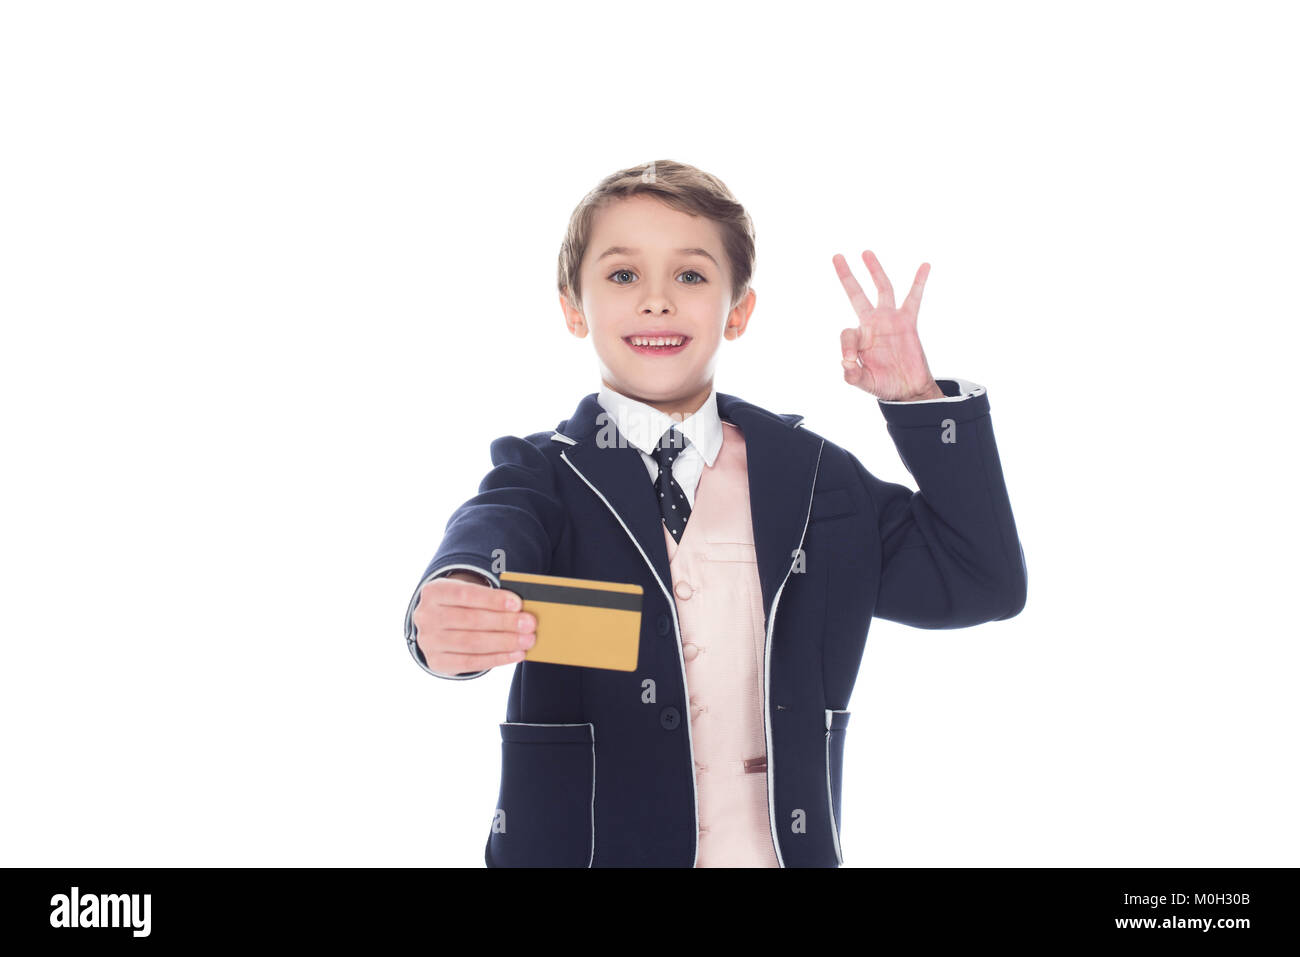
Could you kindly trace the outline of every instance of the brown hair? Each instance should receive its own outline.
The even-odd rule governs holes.
[[[672,208],[695,215],[703,215],[719,225],[732,275],[732,309],[736,306],[748,291],[755,264],[755,232],[749,215],[720,179],[693,166],[669,160],[657,160],[648,164],[620,170],[607,176],[583,198],[573,212],[560,249],[558,263],[558,288],[574,308],[581,308],[580,268],[590,240],[592,223],[596,212],[610,201],[647,193]]]

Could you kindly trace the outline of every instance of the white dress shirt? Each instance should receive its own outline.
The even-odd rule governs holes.
[[[680,421],[645,403],[630,398],[602,384],[596,399],[616,426],[620,435],[640,453],[652,483],[658,479],[659,465],[652,453],[664,432],[674,425],[691,441],[672,462],[673,477],[693,508],[695,493],[704,468],[713,464],[722,444],[722,423],[718,412],[716,385],[699,409]],[[454,680],[466,680],[482,676],[486,671],[453,675],[441,673],[428,667],[419,653],[412,616],[419,602],[420,590],[427,582],[458,569],[474,571],[495,587],[499,587],[496,576],[488,570],[474,565],[458,563],[441,566],[433,570],[420,582],[408,606],[405,627],[408,649],[422,669],[433,675]],[[970,381],[954,377],[937,377],[955,382],[961,391],[959,395],[905,403],[900,400],[876,400],[888,404],[914,404],[962,401],[985,392],[985,388]]]
[[[675,426],[690,441],[672,461],[672,475],[693,508],[695,492],[704,468],[713,465],[722,444],[722,425],[718,411],[715,386],[699,409],[679,420],[647,404],[623,395],[603,385],[597,395],[597,402],[608,414],[622,436],[639,451],[652,483],[658,480],[659,466],[653,453],[665,431]]]

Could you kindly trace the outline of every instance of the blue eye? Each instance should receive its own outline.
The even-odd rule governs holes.
[[[681,275],[693,275],[697,277],[697,281],[685,283],[689,285],[700,285],[708,282],[703,275],[694,270],[687,270]],[[608,278],[613,279],[613,277],[625,274],[636,275],[631,269],[620,269],[610,274]],[[615,281],[615,284],[629,284],[626,282]]]

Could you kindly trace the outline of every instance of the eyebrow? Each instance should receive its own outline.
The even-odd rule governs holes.
[[[611,255],[634,255],[640,253],[639,249],[621,246],[611,246],[598,257],[597,261]],[[688,247],[675,250],[675,253],[701,255],[712,261],[716,266],[720,266],[714,256],[704,249],[699,247]]]

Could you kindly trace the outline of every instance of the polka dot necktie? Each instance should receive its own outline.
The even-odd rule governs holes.
[[[684,493],[672,475],[672,462],[690,444],[689,439],[682,433],[670,427],[660,439],[654,454],[659,466],[659,472],[656,482],[656,486],[661,513],[668,530],[676,542],[680,542],[691,508]]]

